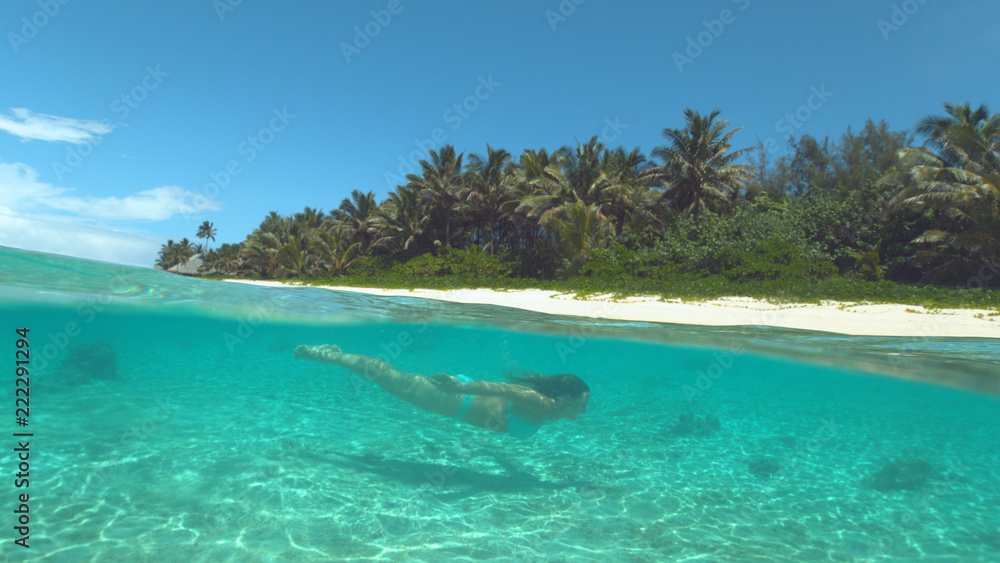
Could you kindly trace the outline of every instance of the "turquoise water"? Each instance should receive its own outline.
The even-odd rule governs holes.
[[[272,289],[187,279],[173,275],[0,248],[1,354],[14,360],[17,328],[29,328],[31,407],[28,427],[15,425],[13,369],[9,380],[4,452],[6,533],[0,553],[4,561],[513,561],[995,561],[1000,550],[1000,385],[1000,347],[995,339],[862,338],[753,327],[727,329],[586,320],[406,298],[385,299],[316,289]],[[592,388],[588,412],[575,421],[555,420],[524,442],[420,411],[335,367],[292,359],[295,345],[334,343],[349,352],[383,357],[402,370],[426,374],[446,372],[499,381],[504,368],[514,366],[542,373],[575,372]],[[16,432],[30,432],[30,487],[14,489]],[[30,492],[30,549],[15,546],[15,494]]]

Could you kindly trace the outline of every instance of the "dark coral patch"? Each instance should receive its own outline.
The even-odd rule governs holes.
[[[757,456],[747,461],[749,471],[755,476],[762,479],[768,479],[781,470],[780,464],[777,459],[769,456]]]
[[[897,459],[890,462],[876,473],[863,481],[867,487],[884,492],[900,490],[915,490],[923,487],[934,474],[934,468],[927,462],[920,459]]]

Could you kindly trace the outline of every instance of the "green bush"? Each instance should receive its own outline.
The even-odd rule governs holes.
[[[752,253],[736,248],[727,248],[720,251],[710,260],[708,269],[710,273],[720,275],[731,281],[738,282],[754,280],[767,281],[786,279],[796,279],[807,281],[823,279],[837,272],[835,266],[828,262],[807,260],[800,249],[788,242],[774,239],[765,239],[758,243]]]
[[[480,279],[505,278],[510,277],[516,268],[516,264],[474,248],[470,250],[448,249],[440,257],[429,253],[414,258],[404,264],[397,265],[393,269],[393,273],[418,278],[456,276],[465,278]]]
[[[670,260],[666,255],[650,249],[631,249],[620,243],[614,242],[606,247],[598,250],[593,253],[590,260],[580,271],[580,275],[606,279],[636,278],[641,279],[664,279],[683,272],[676,263]]]
[[[392,256],[386,255],[370,255],[359,259],[354,262],[347,271],[347,274],[354,277],[367,278],[377,276],[390,270],[399,263],[399,260]]]

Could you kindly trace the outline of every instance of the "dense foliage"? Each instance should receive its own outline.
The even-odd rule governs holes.
[[[945,104],[946,116],[930,116],[917,123],[916,134],[927,141],[916,147],[912,136],[869,121],[860,132],[849,129],[836,141],[805,136],[789,140],[789,154],[773,160],[764,145],[736,150],[729,144],[734,132],[715,110],[707,116],[687,109],[684,128],[663,130],[666,144],[653,149],[648,160],[640,151],[605,147],[597,137],[571,148],[526,150],[515,160],[507,151],[487,146],[486,155],[463,155],[449,145],[429,153],[420,170],[378,203],[373,192],[355,191],[329,214],[311,207],[287,217],[273,212],[241,243],[205,252],[203,272],[258,277],[339,278],[338,283],[377,283],[381,285],[439,285],[534,286],[554,285],[582,290],[650,291],[680,295],[735,294],[804,299],[824,298],[935,301],[940,295],[926,284],[955,288],[945,300],[990,304],[997,297],[973,290],[1000,286],[1000,117],[985,109]],[[158,263],[167,267],[187,261],[193,254],[186,240],[164,246]],[[215,229],[206,220],[197,235],[214,241]]]

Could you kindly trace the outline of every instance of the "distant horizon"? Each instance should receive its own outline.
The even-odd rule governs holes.
[[[982,71],[1000,64],[1000,5],[982,0],[949,5],[913,0],[817,5],[729,0],[677,7],[646,1],[615,5],[577,0],[483,4],[378,0],[346,5],[265,5],[222,0],[195,8],[111,2],[93,6],[20,0],[0,6],[11,81],[0,95],[0,245],[151,268],[162,243],[194,236],[200,222],[211,221],[219,231],[214,246],[240,242],[271,210],[286,215],[310,207],[333,211],[352,190],[373,191],[381,202],[422,152],[449,144],[465,154],[485,154],[487,143],[518,157],[523,149],[556,149],[599,136],[608,147],[639,148],[644,155],[664,143],[662,129],[682,127],[686,107],[707,113],[716,108],[737,132],[733,144],[738,149],[765,141],[780,157],[790,136],[838,139],[848,129],[885,121],[892,131],[911,131],[919,118],[941,113],[944,102],[999,108],[1000,77]]]

